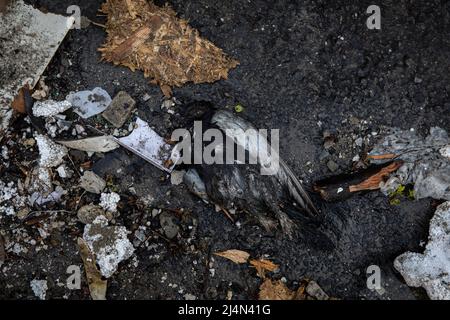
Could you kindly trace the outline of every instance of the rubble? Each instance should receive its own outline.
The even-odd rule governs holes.
[[[148,161],[160,169],[169,172],[171,172],[180,158],[180,154],[176,147],[174,147],[166,143],[162,137],[149,127],[148,123],[137,117],[135,128],[130,135],[117,139],[117,142],[124,147]]]
[[[117,210],[117,205],[120,200],[120,196],[116,193],[114,192],[110,192],[112,193],[101,193],[100,201],[100,206],[105,210],[111,212],[116,212]]]
[[[80,186],[87,191],[92,193],[99,194],[104,190],[106,186],[106,182],[100,177],[93,172],[91,171],[85,171],[83,175],[80,179]]]
[[[394,262],[394,266],[402,275],[409,286],[416,287],[423,287],[426,291],[431,300],[450,300],[450,252],[449,248],[450,238],[450,200],[437,207],[436,211],[430,223],[429,236],[427,245],[423,254],[410,252],[404,253],[396,258]]]
[[[114,98],[109,106],[102,114],[102,116],[117,128],[122,127],[130,116],[135,107],[136,102],[133,99],[129,94],[121,90]]]
[[[96,218],[102,215],[106,217],[110,221],[112,217],[109,212],[105,212],[100,206],[92,204],[88,204],[90,205],[85,205],[80,208],[77,213],[77,217],[80,222],[84,224],[92,224]]]
[[[72,105],[75,113],[76,113],[81,117],[85,119],[89,118],[95,115],[102,113],[110,104],[112,100],[109,94],[102,88],[97,87],[92,90],[81,91],[69,94],[66,98]]]
[[[48,289],[47,280],[43,280],[33,279],[30,283],[30,285],[36,297],[37,297],[41,300],[45,300],[46,298],[46,293]]]
[[[72,105],[67,101],[66,100],[62,101],[46,100],[47,101],[38,101],[34,103],[33,108],[33,115],[37,117],[48,117],[55,116],[59,114],[64,112],[72,107]]]
[[[108,226],[108,221],[106,217],[102,216],[98,216],[92,223],[85,226],[83,238],[95,256],[102,275],[107,278],[111,277],[118,267],[119,263],[131,257],[134,251],[134,247],[127,237],[128,232],[125,227],[120,226]]]
[[[168,239],[172,239],[176,237],[178,235],[179,231],[179,226],[175,223],[175,218],[171,215],[168,213],[164,212],[160,214],[159,218],[160,224],[164,232],[164,233]]]
[[[47,137],[43,135],[37,135],[35,138],[38,146],[40,158],[39,159],[39,166],[45,168],[53,168],[63,163],[63,158],[67,155],[68,151],[65,147],[58,144],[54,142]]]
[[[435,199],[450,200],[450,160],[439,151],[448,145],[450,140],[447,133],[444,129],[437,127],[432,127],[428,136],[424,138],[417,135],[415,131],[408,130],[392,129],[392,132],[373,148],[369,155],[369,159],[375,163],[384,163],[394,158],[404,160],[404,165],[381,186],[382,193],[389,194],[395,191],[399,185],[414,184],[414,195],[416,199],[430,197]]]
[[[185,175],[186,171],[182,170],[181,171],[175,170],[173,171],[172,171],[170,180],[172,185],[178,185],[182,183]]]
[[[10,118],[12,114],[11,103],[21,88],[27,84],[32,88],[36,85],[40,77],[43,73],[74,21],[74,17],[66,17],[51,13],[44,13],[30,5],[25,4],[22,0],[15,0],[5,14],[0,18],[0,39],[7,42],[8,45],[2,47],[2,53],[0,57],[0,64],[2,67],[2,72],[0,78],[0,130],[6,130],[8,126]]]

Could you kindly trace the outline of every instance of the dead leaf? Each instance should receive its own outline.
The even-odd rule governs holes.
[[[3,237],[0,233],[0,268],[6,260],[5,242]]]
[[[17,95],[14,99],[11,104],[12,108],[16,111],[20,113],[25,114],[27,113],[25,103],[25,87],[20,88]]]
[[[395,171],[403,165],[403,161],[396,161],[385,167],[380,170],[379,172],[360,183],[356,185],[349,185],[349,192],[354,192],[366,190],[375,190],[380,188],[380,183],[386,179],[390,174]]]
[[[330,202],[337,201],[341,201],[353,196],[355,192],[369,190],[375,190],[380,188],[380,182],[384,181],[389,175],[391,173],[398,169],[403,163],[401,160],[379,165],[373,165],[365,169],[349,174],[344,174],[330,177],[316,182],[313,187],[314,191],[318,192],[323,199]]]
[[[108,152],[118,148],[119,144],[116,141],[113,136],[99,136],[77,140],[73,140],[63,141],[61,140],[56,142],[69,148],[83,151],[88,152]]]
[[[163,94],[166,98],[171,98],[173,94],[172,89],[170,86],[166,85],[161,85],[160,88]]]
[[[250,256],[250,254],[244,251],[233,249],[229,250],[227,250],[222,252],[218,252],[214,253],[215,255],[223,257],[232,261],[235,263],[240,264],[247,263],[248,260]]]
[[[262,278],[266,277],[265,276],[265,272],[267,271],[272,272],[278,269],[280,267],[269,260],[264,259],[260,259],[258,260],[250,260],[250,264],[254,267],[256,268],[258,276]]]
[[[95,258],[84,239],[78,237],[78,244],[80,252],[84,265],[88,282],[90,293],[93,300],[106,300],[107,280],[103,280],[101,274],[96,265]]]
[[[107,38],[106,43],[98,50],[102,52],[102,58],[107,61],[125,66],[133,70],[142,70],[145,77],[150,77],[153,83],[160,85],[165,95],[169,92],[163,85],[172,87],[181,86],[187,82],[202,83],[209,83],[228,78],[228,71],[238,65],[237,61],[226,56],[222,50],[207,40],[200,37],[198,31],[190,27],[186,21],[177,17],[175,11],[169,6],[159,7],[151,1],[143,0],[108,0],[101,6],[101,11],[109,17],[106,24]]]
[[[261,285],[258,300],[293,300],[296,294],[296,293],[292,291],[280,280],[274,281],[270,279],[265,279]]]
[[[383,154],[381,155],[368,155],[367,158],[369,159],[376,160],[393,159],[397,157],[397,155],[395,154]]]

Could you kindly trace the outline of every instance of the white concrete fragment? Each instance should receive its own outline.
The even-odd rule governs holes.
[[[134,251],[134,247],[127,237],[128,232],[124,226],[108,226],[108,222],[107,218],[101,215],[96,218],[93,223],[85,226],[83,237],[96,258],[97,263],[103,276],[107,278],[113,275],[117,268],[120,262],[125,260],[131,257]]]
[[[40,156],[39,163],[40,166],[46,168],[51,168],[55,167],[59,165],[63,162],[63,158],[67,155],[68,150],[63,146],[59,145],[51,140],[47,137],[42,135],[38,135],[35,137],[38,147]]]
[[[33,279],[30,283],[31,288],[36,297],[37,297],[41,300],[45,300],[46,296],[46,293],[48,289],[47,280],[41,280]]]
[[[116,193],[114,192],[110,192],[112,193],[102,193],[100,199],[100,206],[105,210],[111,212],[116,212],[117,210],[117,205],[120,200],[120,196]]]
[[[64,112],[72,107],[70,103],[71,102],[65,101],[67,100],[61,101],[48,100],[44,101],[37,101],[33,106],[33,115],[37,117],[49,117],[57,115]]]
[[[402,275],[409,286],[416,287],[423,287],[426,291],[431,300],[450,300],[450,201],[447,201],[438,207],[430,223],[429,240],[423,254],[410,252],[407,252],[397,257],[394,262],[394,266]]]
[[[86,119],[95,115],[103,112],[108,107],[112,100],[109,94],[102,88],[97,87],[92,90],[81,91],[69,94],[66,98],[72,105],[75,113]]]

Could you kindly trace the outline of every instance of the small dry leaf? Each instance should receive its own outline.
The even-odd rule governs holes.
[[[281,280],[273,281],[270,279],[265,279],[265,281],[261,284],[260,289],[259,296],[259,300],[293,300],[297,294],[290,290]]]
[[[275,264],[269,260],[264,259],[260,259],[258,260],[250,260],[250,264],[254,267],[256,268],[258,276],[262,278],[266,277],[265,276],[265,272],[267,271],[272,272],[278,269],[279,266]]]
[[[380,170],[379,172],[358,184],[349,186],[349,191],[354,192],[366,190],[376,190],[380,188],[380,183],[386,179],[390,174],[395,171],[403,165],[403,161],[396,161],[385,167]]]
[[[80,252],[84,265],[88,282],[90,293],[93,300],[106,300],[107,280],[103,280],[101,274],[96,265],[95,257],[89,248],[86,242],[82,238],[78,238],[78,244]]]
[[[215,254],[215,255],[223,257],[232,261],[235,263],[240,264],[247,263],[247,262],[249,258],[250,254],[244,251],[233,249],[225,251],[213,253]]]
[[[24,92],[25,88],[24,87],[20,89],[17,95],[14,99],[11,104],[11,107],[16,111],[25,115],[26,111]]]

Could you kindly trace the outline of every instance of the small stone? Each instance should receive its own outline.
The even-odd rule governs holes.
[[[111,220],[112,216],[108,212],[109,218],[103,209],[100,206],[92,204],[90,204],[82,207],[78,210],[77,215],[79,221],[84,224],[92,224],[97,217],[101,215],[105,216],[108,220]]]
[[[192,294],[185,294],[184,297],[185,300],[196,300],[196,296]]]
[[[39,280],[35,279],[30,282],[30,284],[31,288],[36,297],[37,297],[41,300],[45,300],[46,296],[46,293],[48,289],[47,280]]]
[[[306,289],[307,294],[313,297],[318,300],[327,300],[330,298],[329,297],[315,281],[310,281],[307,286]]]
[[[181,170],[182,171],[175,170],[173,171],[172,171],[170,180],[172,185],[178,185],[182,183],[183,182],[183,178],[186,172],[187,171]]]
[[[338,164],[337,164],[333,161],[331,160],[327,162],[327,166],[331,172],[333,172],[337,171],[339,167]]]
[[[130,116],[134,108],[136,103],[130,95],[124,91],[120,91],[115,97],[112,101],[108,108],[102,113],[102,116],[117,128],[122,127]]]
[[[179,232],[179,227],[175,222],[175,218],[171,215],[165,212],[163,212],[160,216],[160,224],[167,238],[172,239],[176,237]]]
[[[93,172],[91,171],[85,171],[83,175],[80,180],[80,186],[87,191],[92,193],[99,194],[103,191],[106,186],[106,182],[100,177]]]
[[[157,209],[153,209],[151,215],[152,213],[152,217],[154,218],[159,214],[159,210]]]
[[[363,143],[363,139],[360,137],[355,140],[355,145],[359,147],[362,147]]]
[[[72,177],[72,173],[70,169],[69,171],[66,166],[63,164],[64,165],[60,165],[56,170],[59,176],[64,179],[66,178],[70,178]]]

